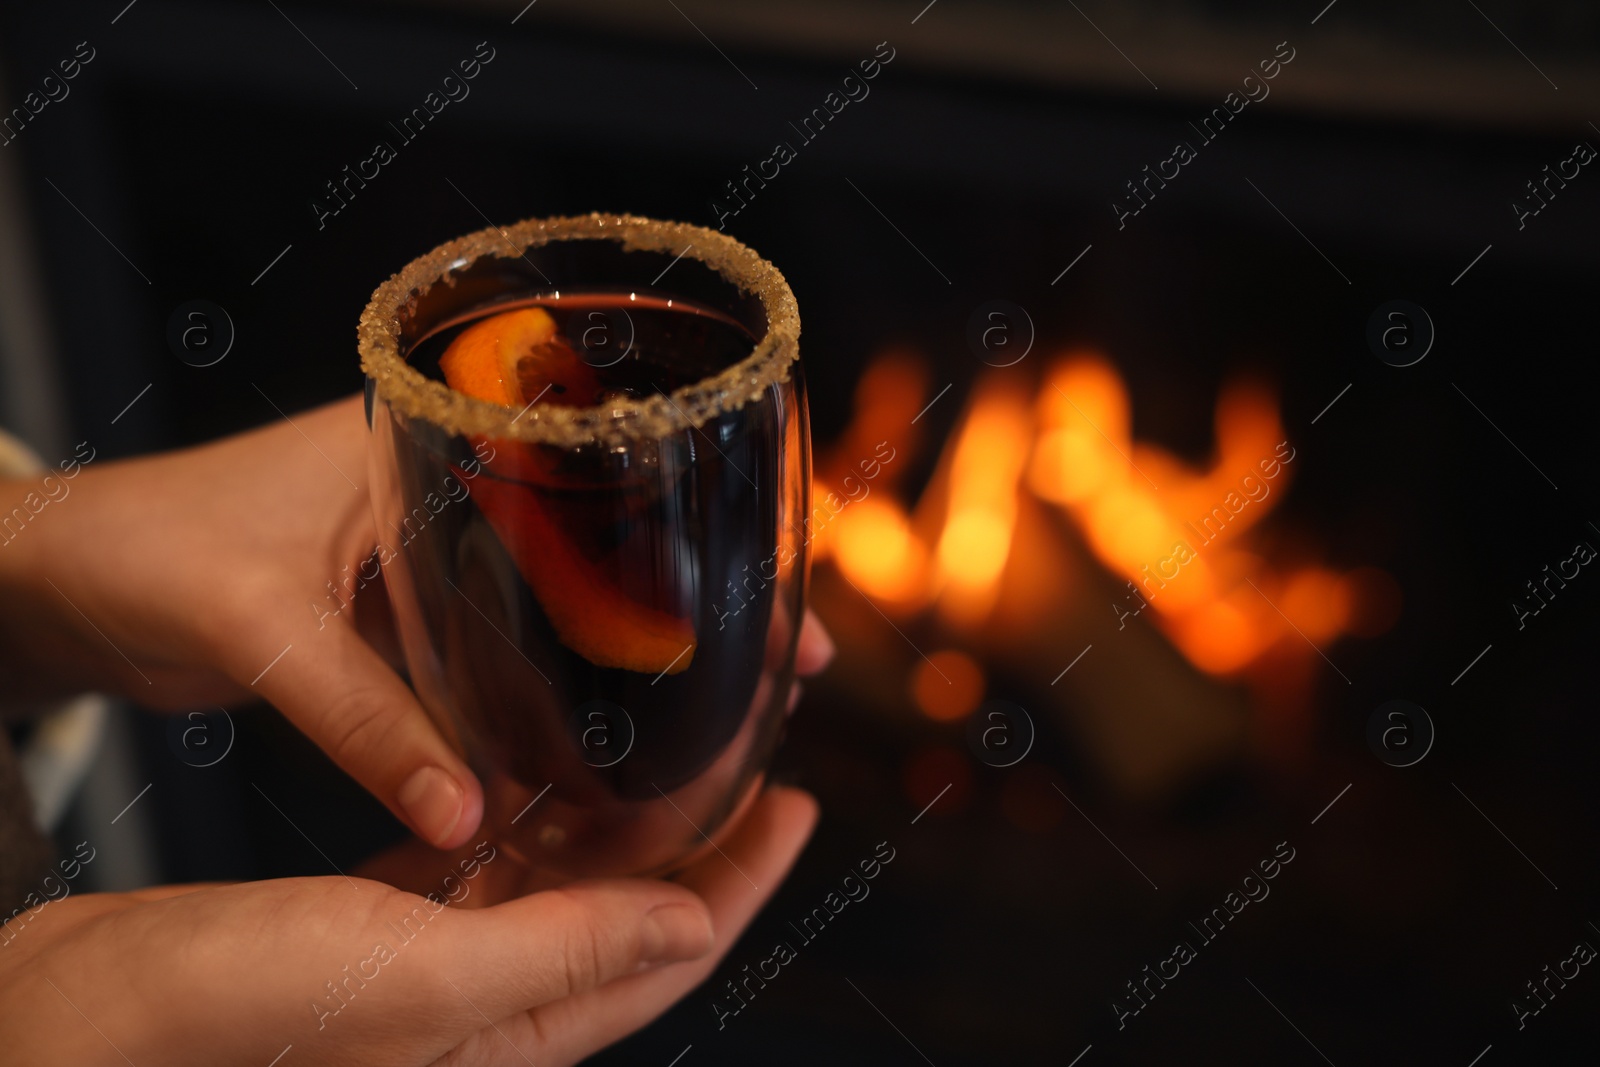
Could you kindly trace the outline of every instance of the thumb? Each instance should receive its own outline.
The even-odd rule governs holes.
[[[493,1021],[600,986],[651,965],[700,959],[712,950],[715,938],[709,907],[696,893],[673,883],[641,879],[615,879],[581,882],[461,914],[451,941],[434,945],[445,954],[437,963],[437,973],[450,979],[475,1019],[478,1011]]]
[[[440,734],[408,686],[351,626],[334,625],[296,641],[251,684],[345,771],[383,802],[422,839],[441,849],[457,847],[474,835],[483,816],[483,792],[475,776]]]

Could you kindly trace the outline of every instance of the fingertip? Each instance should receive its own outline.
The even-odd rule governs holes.
[[[459,819],[452,833],[435,846],[442,849],[454,849],[466,844],[481,831],[484,817],[485,804],[482,786],[469,771],[456,778],[456,783],[463,790],[463,802]]]
[[[797,855],[813,832],[820,815],[820,806],[815,797],[805,790],[793,786],[771,785],[763,792],[760,800],[735,830],[729,851],[767,853],[776,847],[776,852]]]
[[[807,838],[820,818],[820,804],[813,794],[797,787],[774,785],[767,790],[766,802],[774,805],[778,816],[785,822],[804,829]]]
[[[836,654],[836,646],[818,616],[808,609],[803,619],[796,657],[796,669],[799,674],[806,675],[819,673],[829,664]]]
[[[644,915],[641,926],[639,958],[642,965],[683,962],[702,958],[713,950],[716,941],[710,913],[703,904],[674,903],[657,906]]]
[[[418,836],[436,848],[447,849],[461,845],[477,831],[482,818],[483,803],[481,790],[475,780],[465,784],[438,766],[425,766],[412,773],[401,787],[396,797],[397,804]]]

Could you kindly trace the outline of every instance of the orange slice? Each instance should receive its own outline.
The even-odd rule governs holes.
[[[469,326],[452,342],[438,363],[447,383],[458,392],[519,410],[533,399],[560,406],[585,406],[601,400],[602,387],[593,367],[578,358],[559,335],[553,318],[542,308],[526,307],[488,317]]]
[[[564,644],[597,666],[652,673],[680,673],[692,661],[696,642],[692,622],[639,603],[626,595],[576,545],[535,489],[520,480],[552,485],[557,480],[534,446],[497,440],[487,475],[472,484],[472,495]],[[543,397],[556,404],[587,404],[598,400],[603,389],[596,373],[563,342],[550,315],[542,308],[522,308],[486,318],[468,327],[452,343],[438,362],[449,387],[464,394],[516,409]],[[502,480],[499,476],[514,475],[519,481]]]
[[[530,488],[487,475],[472,483],[472,496],[507,550],[563,644],[597,666],[643,672],[677,674],[688,667],[695,653],[695,633],[690,621],[639,603],[626,595],[591,561],[584,556]]]

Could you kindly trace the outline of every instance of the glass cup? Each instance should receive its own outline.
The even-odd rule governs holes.
[[[579,877],[665,873],[693,859],[754,798],[782,732],[808,582],[809,435],[794,296],[778,270],[725,234],[690,225],[600,214],[525,222],[466,235],[418,258],[377,289],[358,327],[371,436],[370,471],[379,553],[413,686],[436,724],[486,784],[486,831],[551,884]]]

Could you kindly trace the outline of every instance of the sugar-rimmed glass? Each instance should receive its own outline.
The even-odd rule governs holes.
[[[435,722],[486,782],[486,826],[507,849],[556,881],[573,877],[666,872],[701,850],[754,794],[781,733],[806,591],[809,438],[794,296],[779,272],[743,245],[711,229],[626,216],[592,215],[525,222],[466,235],[418,258],[379,288],[361,318],[358,340],[368,383],[372,499],[385,574],[413,685]],[[477,324],[510,312],[528,316],[558,331],[506,378],[508,389],[544,387],[519,408],[450,389],[440,355]]]

